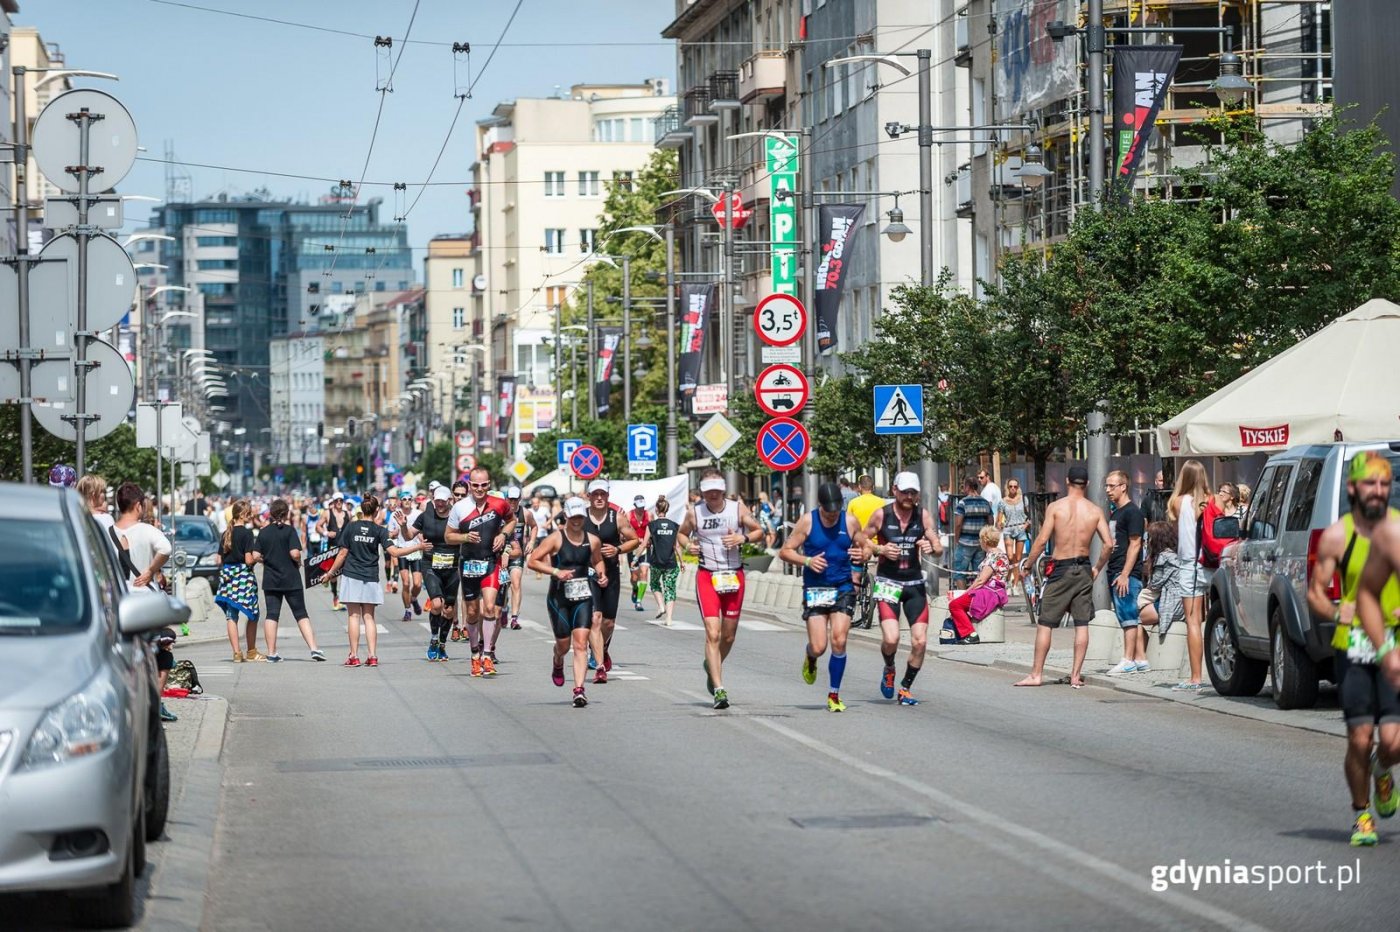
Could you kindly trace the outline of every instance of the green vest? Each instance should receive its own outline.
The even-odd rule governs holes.
[[[1339,564],[1342,584],[1342,603],[1355,605],[1363,570],[1369,554],[1370,539],[1355,532],[1353,514],[1349,512],[1342,518],[1347,544],[1343,559]],[[1390,627],[1400,626],[1396,613],[1400,608],[1400,582],[1393,573],[1384,586],[1380,595],[1380,602],[1385,623]],[[1338,625],[1332,640],[1332,646],[1339,650],[1346,650],[1349,645],[1349,627],[1360,627],[1360,617],[1354,614],[1350,626]],[[1389,517],[1400,517],[1400,512],[1393,508],[1389,510]]]

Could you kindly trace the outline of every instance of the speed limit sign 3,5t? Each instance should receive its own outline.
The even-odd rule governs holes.
[[[785,294],[772,294],[762,299],[756,306],[754,312],[754,329],[760,339],[769,346],[782,347],[794,344],[801,338],[807,325],[807,310],[796,297]]]

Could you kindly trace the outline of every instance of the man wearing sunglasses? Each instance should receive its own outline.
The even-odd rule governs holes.
[[[468,631],[471,638],[473,676],[495,676],[495,657],[486,653],[486,644],[494,644],[499,617],[496,601],[499,590],[499,556],[514,530],[517,518],[506,498],[490,494],[492,483],[489,471],[477,466],[469,473],[468,496],[457,501],[450,512],[445,537],[447,544],[460,546],[462,577],[462,594]]]

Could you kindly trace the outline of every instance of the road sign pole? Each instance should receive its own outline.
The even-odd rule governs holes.
[[[73,339],[75,358],[75,418],[76,440],[75,469],[80,476],[85,472],[87,413],[86,385],[87,379],[87,346],[88,252],[90,239],[88,199],[90,184],[90,132],[93,116],[88,110],[82,110],[74,118],[78,121],[80,162],[76,167],[79,187],[77,204],[78,224],[75,231],[77,242],[77,324]]]
[[[12,86],[20,91],[15,96],[15,120],[13,125],[15,169],[16,180],[14,198],[17,234],[16,238],[18,298],[19,358],[20,395],[19,406],[22,470],[22,482],[33,483],[33,444],[31,410],[31,377],[29,304],[28,207],[26,170],[28,157],[28,131],[25,101],[25,67],[17,66],[12,69],[14,80]]]
[[[667,476],[673,476],[679,473],[679,453],[677,411],[676,361],[676,325],[674,247],[674,225],[668,224],[665,231],[666,267],[667,360],[668,385],[667,392],[666,450]]]

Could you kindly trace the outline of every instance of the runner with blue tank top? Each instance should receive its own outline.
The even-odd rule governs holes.
[[[828,664],[830,683],[827,704],[829,712],[843,712],[846,708],[839,695],[846,662],[846,642],[854,607],[853,560],[860,564],[865,552],[854,543],[860,529],[857,519],[844,509],[840,485],[826,482],[818,488],[819,508],[800,517],[779,553],[779,558],[790,564],[803,567],[803,617],[807,624],[809,638],[801,669],[803,680],[810,685],[816,682],[816,660],[826,652],[829,626],[831,654]]]

